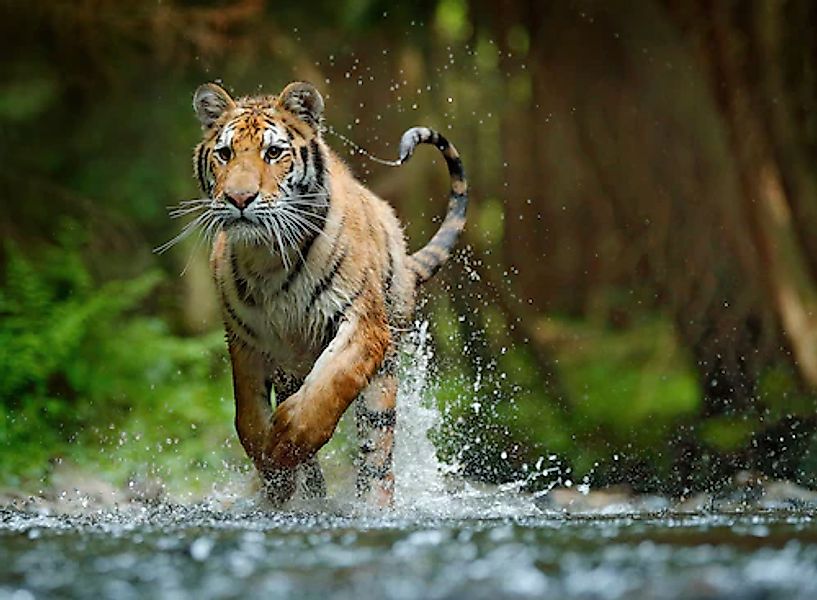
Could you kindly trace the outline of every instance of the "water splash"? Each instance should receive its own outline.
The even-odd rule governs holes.
[[[397,425],[395,434],[394,465],[396,482],[395,501],[397,509],[430,509],[446,496],[442,474],[443,469],[451,471],[455,466],[441,464],[437,457],[436,450],[428,435],[440,423],[440,415],[434,403],[433,390],[431,384],[433,351],[431,347],[427,321],[417,323],[406,341],[400,371],[397,404]]]
[[[419,321],[407,337],[402,352],[397,403],[397,424],[395,436],[394,463],[396,487],[394,512],[398,515],[440,518],[486,518],[521,517],[541,512],[534,504],[532,496],[519,492],[525,482],[516,482],[499,486],[471,482],[458,475],[460,465],[441,461],[429,434],[440,426],[442,418],[437,405],[433,352],[428,321]]]

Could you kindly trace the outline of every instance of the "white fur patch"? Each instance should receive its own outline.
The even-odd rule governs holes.
[[[288,141],[288,139],[284,132],[277,128],[268,128],[263,131],[262,154],[268,148],[279,143]]]

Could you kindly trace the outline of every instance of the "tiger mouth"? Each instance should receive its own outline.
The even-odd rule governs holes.
[[[232,236],[238,236],[238,239],[251,239],[262,238],[267,239],[268,233],[263,224],[246,216],[240,216],[223,221],[221,229]]]
[[[227,228],[236,226],[253,227],[260,227],[261,225],[260,221],[250,215],[242,214],[241,215],[226,219],[223,224],[223,228]]]

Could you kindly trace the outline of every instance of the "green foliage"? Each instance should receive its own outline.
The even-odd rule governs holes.
[[[535,436],[539,430],[552,431],[552,436],[545,435],[543,439],[563,440],[563,445],[553,447],[558,451],[568,451],[579,473],[588,473],[598,463],[617,453],[640,459],[647,458],[658,470],[668,468],[671,457],[661,454],[674,435],[674,428],[679,421],[697,412],[700,401],[695,375],[690,361],[679,348],[672,325],[658,318],[639,323],[625,331],[568,321],[554,322],[555,333],[563,342],[557,345],[556,357],[560,376],[566,390],[568,405],[557,420],[538,417],[530,402],[522,405],[520,423],[525,424],[529,436]],[[569,442],[563,432],[570,432]]]
[[[564,387],[564,398],[555,398],[527,350],[523,346],[499,343],[493,350],[495,357],[473,376],[451,365],[459,362],[464,347],[469,355],[474,351],[449,333],[447,323],[456,320],[442,303],[435,319],[440,348],[449,357],[436,394],[445,420],[436,438],[445,459],[481,462],[488,478],[519,477],[523,463],[529,468],[542,456],[554,453],[578,476],[593,475],[605,479],[605,463],[613,470],[621,467],[610,459],[615,456],[648,463],[653,473],[666,476],[673,458],[662,453],[675,438],[677,424],[694,415],[701,405],[696,379],[690,362],[679,347],[670,323],[657,319],[642,322],[624,331],[566,319],[547,321],[553,344],[556,377]],[[506,328],[498,311],[486,308],[483,315],[489,340],[502,340],[502,330]],[[745,442],[746,427],[728,430]],[[515,455],[515,466],[501,456]],[[467,458],[460,452],[467,447]]]
[[[747,446],[753,434],[757,430],[758,424],[756,420],[743,417],[725,416],[717,416],[705,420],[697,427],[699,439],[710,447],[726,452],[736,452]]]
[[[46,75],[34,75],[18,81],[7,82],[0,89],[0,120],[15,121],[21,121],[33,118],[39,115],[53,102],[56,95],[56,86],[53,77]]]
[[[453,41],[462,41],[466,39],[470,33],[471,29],[471,25],[468,19],[468,4],[463,0],[441,0],[436,6],[435,22],[438,29],[445,37]]]
[[[790,365],[782,364],[777,364],[766,369],[759,379],[758,386],[759,396],[766,408],[766,415],[771,420],[778,420],[793,415],[808,417],[813,414],[817,403],[817,398],[814,393],[803,390],[802,386]]]
[[[669,466],[668,442],[683,438],[714,452],[737,453],[754,431],[792,416],[807,420],[814,412],[815,394],[804,392],[794,368],[768,361],[759,383],[758,403],[744,414],[703,418],[702,366],[691,363],[692,341],[683,352],[664,310],[705,280],[715,303],[722,287],[743,286],[745,256],[728,268],[731,245],[708,243],[745,237],[727,216],[743,214],[727,122],[715,108],[705,74],[656,11],[604,11],[580,20],[569,4],[502,8],[461,0],[396,3],[380,0],[352,0],[234,11],[209,1],[200,7],[177,1],[152,9],[103,1],[85,16],[47,1],[4,21],[10,52],[0,70],[1,180],[11,192],[3,231],[6,242],[0,294],[0,482],[20,484],[46,475],[54,462],[65,459],[123,480],[158,477],[181,488],[202,487],[217,476],[222,461],[244,460],[232,429],[232,402],[223,339],[211,306],[202,301],[206,266],[179,279],[181,251],[154,258],[149,252],[179,227],[166,216],[166,206],[195,196],[189,153],[201,133],[190,106],[191,91],[203,81],[220,79],[237,93],[274,92],[289,79],[309,79],[321,86],[327,97],[327,121],[376,154],[392,152],[403,128],[420,123],[450,131],[465,160],[474,194],[467,232],[477,268],[523,275],[508,288],[529,302],[531,320],[560,311],[573,317],[548,320],[544,353],[533,352],[508,332],[516,324],[465,278],[454,283],[452,296],[435,292],[431,314],[439,360],[434,365],[434,393],[445,419],[435,438],[442,455],[468,464],[474,475],[494,480],[518,476],[520,467],[553,452],[580,475],[602,472],[616,455],[629,457],[657,473]],[[444,170],[421,159],[388,176],[326,137],[398,210],[413,248],[426,239],[443,202]],[[64,229],[54,244],[50,227],[54,213],[73,215],[108,252],[102,260],[83,251],[83,238]],[[354,432],[346,425],[327,452],[348,455]],[[701,296],[684,309],[702,327],[709,318]],[[625,315],[626,329],[602,325],[611,306]],[[813,475],[817,442],[812,439],[801,469]],[[678,89],[680,70],[695,84]],[[185,337],[179,332],[210,329],[205,336]],[[789,455],[791,444],[776,436]]]
[[[485,248],[496,247],[501,243],[504,232],[504,221],[505,217],[502,203],[496,198],[490,197],[483,200],[480,204],[477,211],[472,210],[480,234],[475,241]]]
[[[224,366],[213,359],[223,346],[222,336],[215,334],[201,338],[179,338],[170,334],[164,321],[135,311],[155,289],[161,277],[153,271],[129,281],[115,281],[96,286],[83,263],[77,237],[62,232],[60,244],[33,256],[21,252],[13,243],[6,246],[5,280],[0,291],[0,412],[0,483],[17,484],[46,475],[52,463],[64,457],[99,465],[107,448],[121,446],[114,463],[108,462],[105,471],[124,479],[134,475],[135,465],[153,463],[155,467],[185,472],[192,462],[206,460],[219,445],[212,438],[223,440],[231,420],[229,404],[218,400],[228,392]],[[162,445],[171,445],[185,439],[184,453],[162,454]]]

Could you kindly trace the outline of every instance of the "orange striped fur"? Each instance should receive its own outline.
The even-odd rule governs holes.
[[[408,255],[403,230],[390,205],[373,194],[356,179],[322,139],[323,100],[316,89],[308,83],[291,83],[279,95],[234,99],[218,85],[208,84],[197,89],[193,103],[204,131],[194,157],[195,174],[204,195],[196,225],[214,235],[211,265],[221,303],[233,370],[237,431],[244,449],[262,475],[271,500],[285,502],[299,485],[310,495],[323,495],[325,488],[315,454],[330,439],[341,416],[357,398],[356,418],[360,441],[358,492],[372,504],[387,505],[392,502],[393,476],[391,469],[396,389],[394,363],[399,334],[412,320],[417,288],[447,260],[464,224],[467,187],[458,153],[442,136],[426,128],[412,128],[402,137],[399,160],[408,160],[418,143],[432,143],[442,152],[453,181],[447,217],[429,244],[414,255]],[[276,407],[270,404],[271,389],[275,391]]]

